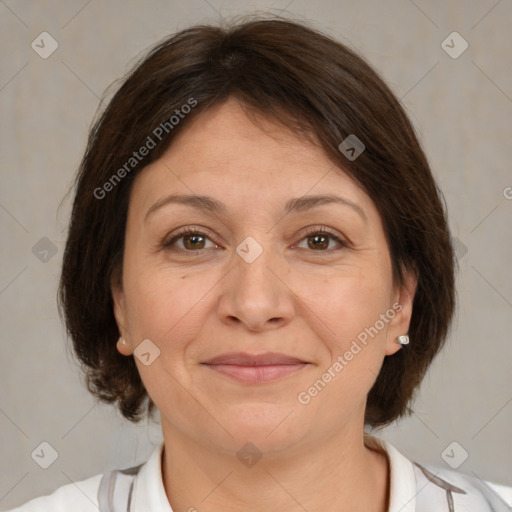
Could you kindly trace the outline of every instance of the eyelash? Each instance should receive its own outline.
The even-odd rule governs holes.
[[[348,243],[342,240],[336,235],[325,227],[313,227],[308,229],[299,242],[301,242],[309,237],[317,234],[328,235],[332,239],[339,244],[340,247],[333,249],[329,249],[316,251],[310,250],[313,252],[326,253],[348,247]],[[187,227],[178,231],[169,241],[162,243],[162,248],[168,250],[172,250],[171,248],[175,243],[176,241],[185,236],[190,235],[198,235],[208,239],[213,242],[207,234],[198,229]],[[208,249],[188,250],[179,248],[177,251],[198,254]]]

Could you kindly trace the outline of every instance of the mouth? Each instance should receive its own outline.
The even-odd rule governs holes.
[[[299,371],[310,364],[303,360],[283,354],[275,353],[268,353],[257,355],[253,355],[242,353],[229,353],[211,359],[201,364],[206,366],[212,370],[238,381],[249,383],[261,383],[274,381],[295,373]]]

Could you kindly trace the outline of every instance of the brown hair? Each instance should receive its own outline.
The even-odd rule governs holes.
[[[155,408],[144,387],[132,357],[126,358],[115,348],[119,334],[113,313],[111,281],[121,275],[126,219],[132,180],[142,168],[161,156],[176,135],[193,117],[234,95],[248,107],[318,141],[332,161],[345,170],[371,197],[381,216],[391,256],[395,283],[403,283],[403,270],[413,269],[418,277],[409,332],[411,345],[386,358],[367,400],[365,422],[375,427],[387,424],[410,410],[409,404],[428,367],[444,343],[455,307],[454,273],[455,265],[443,196],[436,185],[425,156],[403,107],[375,71],[355,51],[315,30],[288,20],[259,18],[222,27],[196,26],[171,36],[153,48],[129,74],[93,126],[76,181],[74,201],[59,290],[59,302],[77,356],[85,372],[88,389],[103,401],[116,403],[125,419],[140,421],[145,399],[149,415]],[[365,144],[365,150],[353,162],[337,148],[352,133]],[[144,145],[160,126],[158,141],[140,163],[129,159]],[[171,119],[183,105],[190,104],[195,106],[175,124]]]

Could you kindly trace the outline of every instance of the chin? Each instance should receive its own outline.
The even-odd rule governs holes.
[[[230,440],[237,450],[249,442],[253,444],[263,452],[282,450],[289,446],[293,445],[301,436],[299,431],[301,428],[297,422],[297,418],[292,419],[294,415],[291,408],[277,407],[269,408],[252,406],[248,412],[239,411],[231,418],[225,416],[222,422],[233,437]]]

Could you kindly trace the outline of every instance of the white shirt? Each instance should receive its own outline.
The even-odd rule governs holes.
[[[456,471],[430,466],[420,466],[410,461],[388,442],[372,436],[365,434],[365,442],[368,446],[383,450],[387,455],[390,465],[390,502],[388,512],[509,512],[512,505],[512,488],[483,481]],[[161,457],[164,444],[163,440],[154,450],[147,461],[141,465],[137,474],[126,474],[115,471],[104,475],[100,474],[79,482],[62,486],[49,496],[38,497],[8,512],[99,512],[173,512],[168,500],[162,479]],[[109,495],[113,508],[107,504]],[[107,479],[112,474],[116,479]],[[132,473],[137,471],[138,467],[132,469]],[[98,498],[99,490],[102,497]]]

